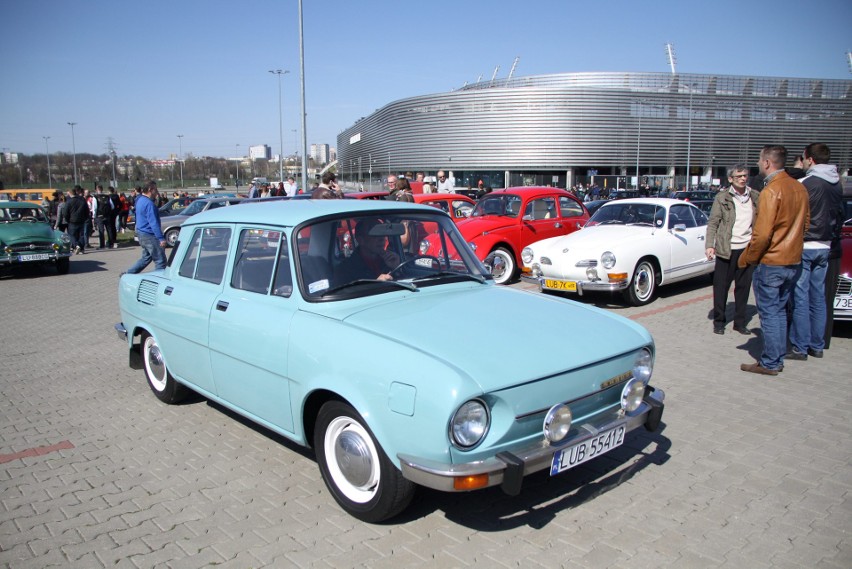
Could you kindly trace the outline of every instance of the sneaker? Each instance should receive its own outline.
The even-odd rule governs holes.
[[[733,330],[743,335],[752,335],[752,332],[747,327],[734,325]]]
[[[115,249],[119,248],[118,247],[118,244],[116,243],[114,243],[112,248]]]
[[[714,334],[723,335],[724,335],[725,332],[724,325],[716,324],[714,324],[713,330]]]
[[[785,359],[796,361],[805,361],[809,358],[807,353],[800,352],[794,349],[792,349],[785,355]]]
[[[744,371],[763,375],[776,376],[780,372],[777,370],[772,370],[762,367],[759,362],[756,362],[751,364],[741,364],[741,370]]]
[[[80,254],[81,250],[80,246],[76,246],[74,250],[74,254]]]
[[[810,348],[807,350],[807,354],[815,358],[823,358],[824,353],[823,350],[815,350]]]

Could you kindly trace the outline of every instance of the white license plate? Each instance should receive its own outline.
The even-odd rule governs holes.
[[[852,295],[842,297],[835,297],[834,302],[834,309],[852,309]]]
[[[603,432],[592,438],[554,453],[551,468],[551,476],[556,475],[605,453],[621,445],[624,441],[626,428],[622,425]]]
[[[47,260],[51,257],[47,254],[32,254],[28,255],[19,255],[19,261],[23,262],[26,261],[32,261]]]

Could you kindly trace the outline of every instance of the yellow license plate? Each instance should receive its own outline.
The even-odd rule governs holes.
[[[549,289],[570,291],[575,293],[577,289],[577,283],[573,281],[561,281],[545,279],[544,282],[544,287]]]

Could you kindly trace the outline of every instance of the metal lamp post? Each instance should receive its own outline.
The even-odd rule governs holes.
[[[240,144],[236,144],[236,182],[237,190],[239,187],[239,165],[241,157],[240,158],[239,149]]]
[[[283,182],[283,130],[282,107],[282,102],[281,79],[282,75],[289,73],[289,70],[275,69],[277,70],[269,70],[269,73],[277,75],[278,81],[279,109],[279,142],[280,146],[279,163],[279,180]]]
[[[48,144],[49,136],[44,136],[42,137],[45,141],[46,152],[47,166],[48,179],[49,185],[49,189],[52,189],[52,182],[51,175],[49,149]]]
[[[636,180],[635,189],[639,190],[640,180],[640,159],[641,137],[642,115],[642,101],[638,101],[638,112],[639,116],[637,138],[636,168]]]
[[[183,170],[182,166],[183,164],[182,157],[182,139],[184,135],[180,134],[176,135],[179,139],[179,158],[178,158],[180,166],[180,176],[181,188],[185,187],[184,186]]]
[[[74,126],[78,123],[74,122],[68,122],[67,124],[71,127],[72,135],[72,154],[74,177],[74,181],[75,185],[78,185],[78,180],[76,162],[76,148],[75,143]]]
[[[685,190],[689,190],[691,182],[690,169],[691,141],[692,119],[693,97],[693,89],[696,85],[694,83],[689,85],[690,96],[689,103],[688,132],[687,160],[686,163],[686,183]]]

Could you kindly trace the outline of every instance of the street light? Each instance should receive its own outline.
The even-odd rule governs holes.
[[[240,163],[239,144],[236,144],[236,182],[237,190],[239,190],[239,163]]]
[[[289,73],[288,70],[275,69],[277,70],[269,70],[269,73],[277,75],[278,79],[279,109],[279,141],[280,145],[279,164],[279,180],[283,182],[283,135],[282,102],[281,79],[282,75]]]
[[[689,103],[688,138],[687,156],[686,167],[686,183],[685,190],[689,190],[691,181],[690,172],[691,137],[692,123],[693,90],[696,85],[694,82],[689,85],[689,95],[690,93]]]
[[[182,139],[184,135],[180,134],[176,135],[179,139],[179,156],[180,170],[180,174],[181,188],[183,188],[184,184],[182,164],[183,164],[182,159]]]
[[[78,180],[76,162],[76,151],[74,131],[74,126],[78,123],[74,122],[66,122],[71,127],[72,135],[72,147],[73,155],[72,153],[74,176],[74,181],[75,185],[78,185]]]
[[[45,141],[46,150],[47,166],[49,186],[49,189],[52,189],[52,182],[50,168],[50,162],[48,142],[50,138],[49,136],[44,136],[42,137]]]

